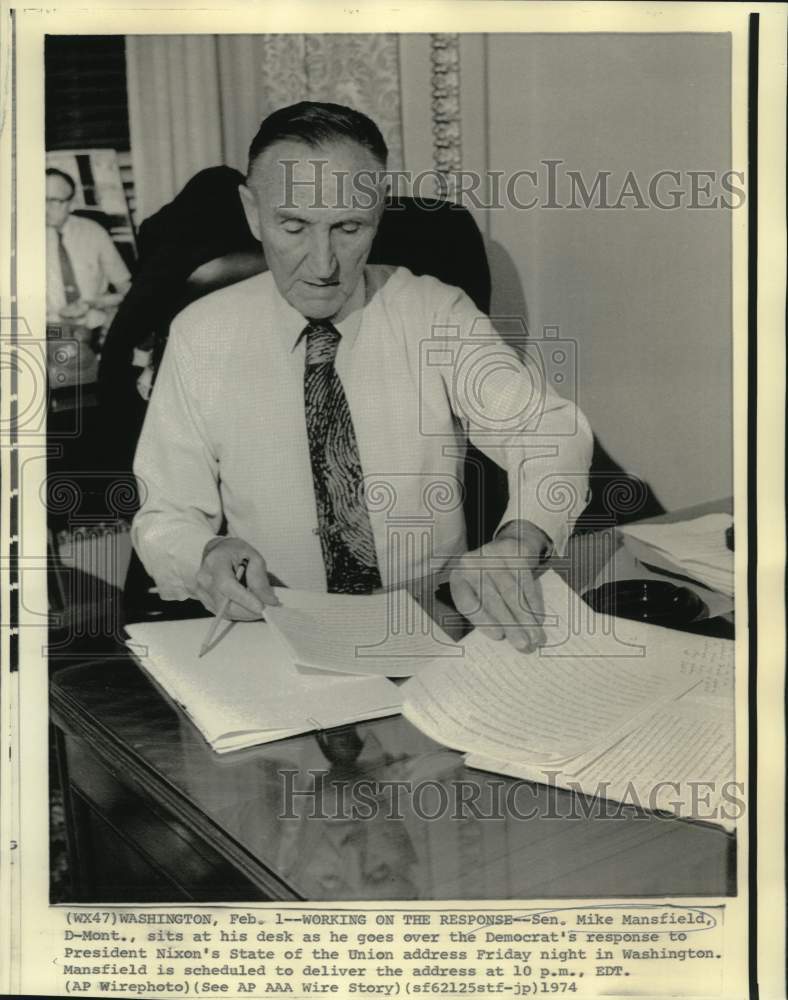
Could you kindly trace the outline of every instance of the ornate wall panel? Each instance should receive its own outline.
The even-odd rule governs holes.
[[[458,34],[432,34],[430,38],[431,82],[431,105],[433,144],[433,159],[435,169],[446,177],[447,191],[451,192],[451,173],[462,169],[461,107],[460,94],[460,51]]]
[[[267,111],[304,99],[330,101],[350,105],[367,114],[379,125],[389,147],[391,169],[399,169],[402,164],[402,136],[399,57],[399,40],[396,34],[310,34],[304,35],[270,35],[265,37],[262,67],[263,91]]]

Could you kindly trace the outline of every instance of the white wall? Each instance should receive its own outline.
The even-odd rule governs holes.
[[[604,446],[623,467],[644,477],[669,509],[731,494],[731,377],[730,210],[627,208],[619,210],[579,209],[495,210],[476,214],[487,238],[493,274],[493,310],[505,315],[525,311],[533,336],[548,324],[577,342],[579,401]],[[657,170],[730,170],[729,41],[726,35],[514,35],[466,38],[461,55],[462,103],[478,109],[481,88],[487,114],[462,115],[463,145],[474,162],[462,165],[503,171],[540,170],[540,159],[564,160],[559,170],[580,170],[589,186],[597,170],[610,170],[613,200],[630,169],[643,189]],[[424,103],[426,41],[403,36],[403,66],[405,159],[408,166],[427,158],[431,137],[420,124],[410,132],[423,137],[408,144],[408,116]],[[422,68],[418,91],[409,91],[407,67]],[[569,201],[568,183],[564,179],[558,201]],[[520,189],[523,199],[531,192],[526,182]]]
[[[627,469],[645,477],[666,506],[676,507],[731,493],[731,380],[730,211],[709,209],[627,209],[552,209],[490,212],[490,236],[509,253],[521,281],[533,335],[544,325],[559,325],[562,336],[577,340],[579,401],[604,445]],[[564,159],[562,168],[581,169],[590,185],[594,170],[612,170],[617,193],[628,170],[633,170],[642,188],[657,170],[725,170],[730,168],[728,41],[726,36],[499,35],[488,38],[489,163],[499,170],[534,169],[539,159]],[[494,307],[506,312],[518,302],[520,291],[513,282],[496,281]]]

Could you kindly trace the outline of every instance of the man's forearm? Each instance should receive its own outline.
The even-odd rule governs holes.
[[[143,509],[136,515],[132,527],[132,542],[146,569],[156,583],[162,598],[168,600],[182,600],[196,597],[196,578],[207,544],[217,539],[211,525],[188,516]]]
[[[540,439],[523,435],[519,441],[513,439],[505,451],[509,488],[509,501],[501,520],[502,527],[511,522],[529,523],[534,530],[540,529],[551,545],[551,553],[563,554],[575,521],[588,503],[588,474],[593,447],[593,436],[587,421],[580,410],[565,400],[561,411],[549,413],[543,423],[544,436]],[[576,419],[576,427],[572,433],[560,434],[560,419]],[[545,451],[541,454],[534,446],[538,443]]]
[[[139,441],[134,463],[134,471],[139,484],[141,504],[132,528],[132,540],[143,562],[165,598],[179,600],[195,596],[196,580],[206,543],[215,537],[221,525],[222,509],[218,487],[215,458],[208,446],[198,407],[195,402],[195,390],[184,374],[190,368],[179,351],[178,332],[174,325],[161,366]]]

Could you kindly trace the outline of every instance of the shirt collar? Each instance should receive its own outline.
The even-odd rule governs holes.
[[[275,299],[278,316],[278,326],[291,353],[298,347],[309,319],[305,317],[286,301],[274,284]],[[342,337],[341,343],[345,349],[352,349],[360,329],[363,310],[366,303],[366,288],[368,283],[365,274],[350,297],[350,312],[342,321],[333,324]]]
[[[49,226],[46,227],[48,236],[56,241],[60,238],[65,238],[70,228],[69,224],[74,216],[69,215],[59,230],[55,227]]]

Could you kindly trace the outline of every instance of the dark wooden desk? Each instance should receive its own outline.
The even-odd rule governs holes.
[[[402,899],[505,899],[733,894],[735,890],[735,839],[722,830],[601,803],[587,815],[574,795],[544,786],[513,781],[465,768],[461,756],[434,743],[399,716],[357,725],[351,733],[335,733],[330,743],[312,734],[225,756],[215,755],[179,708],[172,704],[130,658],[112,658],[60,669],[51,680],[51,706],[64,788],[76,900],[91,902]],[[380,812],[373,818],[343,818],[355,801],[350,792],[362,779],[376,784]],[[595,567],[575,549],[570,565],[574,585]],[[394,782],[423,782],[419,809],[409,795],[396,796]],[[473,786],[478,789],[476,813],[460,804]],[[574,544],[586,552],[600,542],[581,537]],[[449,805],[438,819],[423,818],[438,811],[441,795]],[[495,807],[511,795],[517,812]],[[399,806],[394,818],[384,817],[389,805]],[[309,795],[287,795],[293,787]]]

